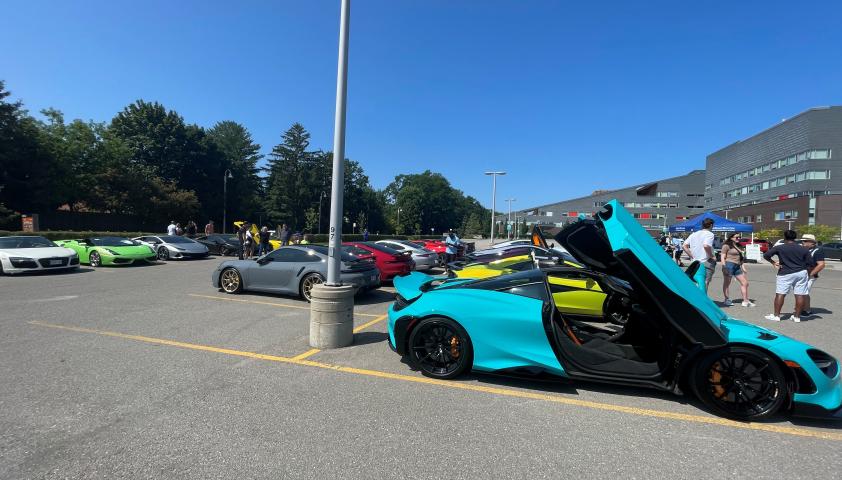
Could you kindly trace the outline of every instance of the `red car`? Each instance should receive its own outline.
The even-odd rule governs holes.
[[[403,253],[382,245],[376,244],[373,242],[343,242],[343,246],[345,246],[353,249],[351,253],[362,255],[362,250],[373,256],[377,266],[380,271],[381,281],[385,281],[390,280],[396,276],[406,275],[410,273],[414,267],[414,262],[409,252]]]
[[[743,238],[738,241],[739,246],[745,248],[747,244],[752,244],[752,243],[760,245],[760,249],[762,253],[766,253],[770,247],[768,240],[758,239],[754,239],[753,241],[749,238]]]

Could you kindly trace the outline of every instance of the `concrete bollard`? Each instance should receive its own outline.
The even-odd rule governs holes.
[[[353,344],[353,317],[355,288],[347,285],[339,286],[328,286],[324,284],[318,284],[313,286],[311,293],[310,346],[321,349],[341,348]]]

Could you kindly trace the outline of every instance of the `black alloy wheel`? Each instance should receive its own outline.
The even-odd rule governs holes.
[[[767,353],[756,349],[735,346],[723,348],[705,357],[696,365],[692,387],[698,398],[713,411],[726,417],[744,421],[752,421],[767,418],[775,414],[788,402],[790,394],[786,376],[778,362]]]
[[[312,290],[315,285],[323,283],[324,281],[323,277],[317,273],[310,273],[305,276],[301,281],[300,290],[301,295],[307,302],[311,301]]]
[[[234,268],[227,268],[220,273],[220,285],[223,291],[230,294],[240,293],[243,289],[242,278],[239,272]]]
[[[102,264],[101,255],[97,252],[95,251],[90,253],[89,258],[89,262],[92,267],[100,267]]]
[[[164,246],[160,246],[157,252],[157,258],[160,260],[165,261],[169,260],[170,256],[170,254],[168,248]]]
[[[460,375],[472,367],[472,346],[467,333],[462,326],[450,319],[439,317],[423,319],[412,331],[409,340],[409,359],[412,365],[420,370],[425,376],[441,379],[451,379]]]

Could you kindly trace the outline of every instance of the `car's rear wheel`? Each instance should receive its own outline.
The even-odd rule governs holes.
[[[99,253],[94,251],[90,253],[89,258],[89,262],[92,267],[98,267],[102,265],[102,261],[101,257]]]
[[[306,301],[310,302],[311,300],[312,290],[315,285],[323,283],[324,281],[323,277],[317,273],[309,273],[302,279],[300,287],[300,294]]]
[[[694,370],[692,387],[696,395],[705,405],[716,413],[731,418],[744,421],[752,421],[767,418],[778,412],[789,401],[789,387],[784,371],[776,360],[768,353],[752,348],[734,346],[717,350],[698,362]]]
[[[433,317],[422,320],[412,331],[409,338],[408,353],[411,364],[418,369],[426,376],[441,379],[451,379],[460,375],[472,367],[472,346],[468,334],[461,325],[451,319],[440,317]]]
[[[234,268],[228,268],[223,270],[220,276],[220,285],[223,291],[230,294],[239,293],[243,288],[242,278],[239,272]]]
[[[157,252],[157,256],[159,260],[165,261],[169,260],[170,256],[168,248],[164,246],[163,246],[159,248]]]

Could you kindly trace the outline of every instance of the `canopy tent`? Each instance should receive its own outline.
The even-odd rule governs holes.
[[[669,232],[692,232],[702,229],[702,221],[708,218],[714,220],[713,232],[753,232],[753,226],[748,224],[741,223],[730,220],[709,212],[706,212],[680,223],[669,226]]]

